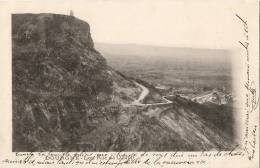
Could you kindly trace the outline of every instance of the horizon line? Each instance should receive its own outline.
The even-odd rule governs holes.
[[[132,43],[134,42],[126,43],[122,43],[110,42],[106,42],[94,41],[94,47],[96,43],[97,44],[101,44],[116,45],[132,45],[141,46],[152,47],[169,48],[178,48],[195,49],[212,50],[220,50],[229,51],[235,48],[228,47],[224,48],[220,48],[204,47],[195,47],[187,46],[171,45],[163,45],[155,44],[141,43],[143,44],[139,43]]]

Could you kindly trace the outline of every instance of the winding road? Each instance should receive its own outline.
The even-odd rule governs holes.
[[[132,104],[135,105],[140,105],[144,103],[142,103],[146,96],[148,96],[149,92],[149,89],[144,86],[140,84],[135,81],[133,81],[135,85],[136,85],[142,89],[141,95],[140,93],[138,100],[137,98]]]
[[[162,100],[166,102],[160,103],[156,103],[144,104],[143,101],[149,93],[149,89],[143,85],[135,81],[133,81],[135,85],[141,88],[142,90],[141,95],[140,93],[139,98],[134,101],[130,104],[127,105],[132,106],[149,106],[162,105],[166,105],[174,103],[171,100],[167,99],[167,96],[163,96],[162,99]],[[170,95],[168,96],[172,96],[174,95]]]

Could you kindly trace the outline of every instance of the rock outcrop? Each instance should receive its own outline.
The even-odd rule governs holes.
[[[110,117],[115,112],[119,109],[119,105],[112,101],[113,95],[113,76],[109,73],[106,61],[100,53],[96,51],[92,40],[88,23],[71,16],[51,14],[14,14],[12,17],[12,60],[13,74],[12,78],[13,82],[13,151],[34,151],[63,150],[70,145],[72,151],[79,138],[80,134],[88,133],[106,118]],[[104,115],[105,107],[107,104],[117,107]]]

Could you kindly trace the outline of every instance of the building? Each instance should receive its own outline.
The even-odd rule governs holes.
[[[73,10],[70,10],[70,16],[74,16]]]

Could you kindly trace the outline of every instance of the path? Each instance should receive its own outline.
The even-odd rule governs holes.
[[[144,103],[142,103],[146,96],[148,96],[149,92],[149,89],[144,86],[140,84],[135,81],[133,81],[135,84],[136,85],[142,89],[141,95],[140,93],[138,100],[137,98],[132,104],[135,105],[140,105]]]
[[[172,95],[167,96],[163,96],[162,99],[162,100],[166,101],[162,103],[154,103],[144,104],[143,101],[149,93],[149,89],[143,85],[135,81],[133,81],[136,85],[142,89],[142,91],[140,95],[139,94],[139,98],[134,101],[130,104],[126,105],[129,106],[150,106],[161,105],[165,105],[172,104],[172,101],[166,98]]]

